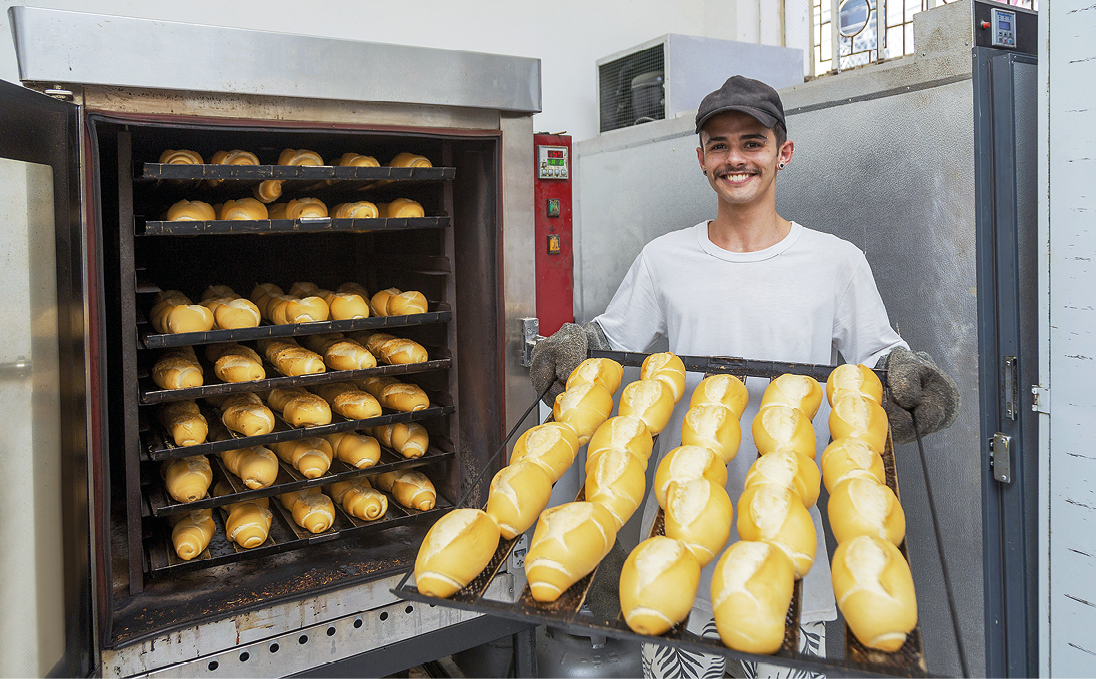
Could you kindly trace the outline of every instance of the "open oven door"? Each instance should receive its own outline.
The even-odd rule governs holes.
[[[85,364],[84,258],[80,204],[78,106],[0,81],[0,214],[0,412],[4,416],[0,443],[0,477],[5,481],[0,497],[0,625],[0,676],[85,676],[93,670],[87,456],[88,442]]]

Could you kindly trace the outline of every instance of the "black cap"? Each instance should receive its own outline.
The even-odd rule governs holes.
[[[714,115],[728,111],[738,111],[748,114],[756,119],[764,126],[771,129],[778,123],[786,129],[783,107],[778,93],[770,86],[760,81],[736,75],[730,78],[717,90],[705,96],[698,109],[696,120],[696,133],[699,134],[705,123]]]

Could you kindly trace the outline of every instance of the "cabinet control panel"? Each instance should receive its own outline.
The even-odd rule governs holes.
[[[991,45],[997,47],[1012,48],[1016,48],[1016,12],[997,8],[993,8],[992,13],[992,36]]]
[[[569,179],[568,147],[563,146],[537,145],[537,158],[538,178],[545,179]]]

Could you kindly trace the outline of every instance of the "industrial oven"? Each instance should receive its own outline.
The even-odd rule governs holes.
[[[23,219],[32,235],[55,223],[56,262],[26,255],[32,281],[56,280],[56,302],[30,293],[25,302],[37,342],[4,373],[45,399],[58,442],[32,435],[31,463],[53,472],[35,501],[61,507],[38,515],[32,529],[50,544],[16,565],[40,573],[27,605],[40,611],[29,673],[128,675],[226,673],[233,676],[299,673],[372,651],[370,673],[398,670],[456,643],[461,649],[519,630],[495,619],[398,601],[389,588],[413,561],[422,536],[439,515],[462,500],[481,502],[477,477],[533,395],[521,363],[521,317],[533,316],[533,147],[531,115],[541,107],[538,60],[401,47],[17,7],[10,12],[24,88],[3,84],[3,155],[17,181],[9,191],[36,195]],[[389,287],[423,292],[429,307],[413,314],[165,335],[150,324],[150,310],[161,291],[179,290],[196,300],[209,285],[227,285],[245,298],[259,282],[288,287],[299,280],[330,289],[352,281],[374,292]],[[164,351],[235,341],[255,349],[264,340],[376,330],[415,340],[430,353],[426,362],[286,377],[269,366],[258,382],[220,382],[206,360],[203,385],[168,391],[151,380],[151,368]],[[289,386],[307,387],[385,375],[418,386],[429,396],[429,408],[356,420],[336,414],[330,424],[306,431],[279,419],[270,433],[245,437],[222,427],[217,397]],[[375,466],[360,470],[336,460],[322,477],[308,478],[283,461],[273,486],[250,489],[226,469],[216,453],[399,422],[418,422],[428,431],[430,446],[422,457],[406,458],[385,447]],[[438,493],[433,509],[410,509],[390,498],[384,518],[366,522],[336,508],[332,527],[315,535],[298,527],[276,499],[278,494],[403,468],[425,473]],[[217,203],[250,195],[262,181],[280,181],[284,199],[309,196],[334,203],[412,198],[424,208],[423,217],[166,221],[164,212],[181,198]],[[229,483],[229,493],[182,504],[166,493],[160,465],[196,453],[209,458],[214,480]],[[266,543],[245,550],[224,538],[224,508],[228,503],[268,496],[274,518]],[[182,561],[170,546],[170,519],[200,507],[211,509],[219,528],[202,556]],[[158,408],[181,399],[198,402],[211,428],[198,446],[176,447],[157,419]],[[404,151],[425,156],[433,167],[331,167],[346,152],[374,155],[382,163]],[[286,148],[315,150],[327,162],[320,166],[279,166],[276,158]],[[211,165],[208,159],[219,150],[251,150],[259,166]],[[165,149],[191,149],[207,160],[197,165],[161,164]],[[60,342],[54,367],[42,352],[52,337]],[[41,606],[45,591],[64,592],[61,605]],[[42,412],[33,412],[27,426],[41,429]],[[512,590],[519,568],[498,588]],[[52,379],[61,391],[42,389]]]

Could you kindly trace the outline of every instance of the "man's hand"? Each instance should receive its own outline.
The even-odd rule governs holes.
[[[877,367],[888,370],[888,383],[891,397],[885,404],[895,445],[916,441],[911,411],[915,414],[920,432],[924,435],[950,427],[956,418],[960,402],[959,391],[954,381],[937,366],[929,354],[922,352],[915,353],[903,347],[897,347],[879,361]]]
[[[565,389],[566,382],[572,371],[585,359],[589,349],[609,350],[610,346],[601,328],[594,320],[581,326],[569,323],[562,326],[555,334],[540,342],[534,347],[531,357],[530,379],[538,395],[551,385],[543,401],[550,406],[554,403],[555,397]]]

